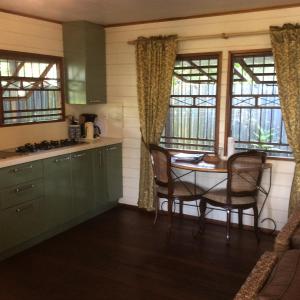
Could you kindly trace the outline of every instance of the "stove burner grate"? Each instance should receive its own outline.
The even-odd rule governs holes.
[[[70,146],[81,144],[82,143],[78,141],[73,139],[64,139],[60,140],[51,140],[49,141],[45,140],[39,143],[27,143],[24,145],[16,148],[16,152],[21,153],[33,153],[42,150],[48,150]]]

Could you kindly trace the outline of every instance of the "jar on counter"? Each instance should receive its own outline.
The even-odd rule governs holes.
[[[76,125],[78,124],[74,125],[69,125],[69,129],[68,134],[69,132],[69,137],[70,139],[79,140],[81,136],[81,130],[80,125]]]

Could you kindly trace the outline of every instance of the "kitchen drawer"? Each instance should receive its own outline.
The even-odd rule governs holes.
[[[40,201],[44,199],[41,198],[30,201],[23,204],[12,207],[5,210],[0,211],[0,238],[1,242],[0,246],[0,250],[5,250],[16,246],[21,243],[26,241],[32,238],[40,233],[40,226],[41,220],[39,212]]]
[[[29,163],[21,164],[1,169],[0,170],[0,188],[8,187],[11,186],[27,182],[32,180],[35,179],[43,177],[43,166],[42,161],[35,161]]]
[[[0,193],[0,200],[1,198],[0,205],[0,209],[4,209],[23,203],[27,201],[33,200],[37,198],[42,197],[44,193],[44,189],[43,180],[39,179],[40,180],[36,180],[20,184],[7,188],[3,189]]]

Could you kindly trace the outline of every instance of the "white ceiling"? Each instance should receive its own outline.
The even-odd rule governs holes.
[[[105,25],[133,22],[146,21],[161,19],[181,17],[234,11],[294,4],[300,4],[300,0],[0,0],[0,9],[17,13],[48,19],[59,21],[85,20]]]

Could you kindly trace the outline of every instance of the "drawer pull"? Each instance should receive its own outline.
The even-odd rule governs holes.
[[[82,153],[80,154],[76,154],[71,157],[74,159],[86,156],[86,153]]]
[[[28,170],[33,169],[33,165],[29,165],[29,166],[22,168],[16,168],[12,170],[15,174],[16,173]]]
[[[22,213],[22,212],[33,208],[33,204],[29,204],[29,205],[24,206],[16,209],[15,212],[18,213]]]
[[[119,148],[115,146],[112,147],[110,147],[105,150],[110,151],[116,150]]]
[[[25,186],[16,188],[15,191],[17,193],[23,192],[31,189],[35,187],[35,185],[33,184],[32,184]]]
[[[70,160],[70,157],[69,156],[67,157],[57,159],[56,158],[54,162],[57,163],[65,161]]]

